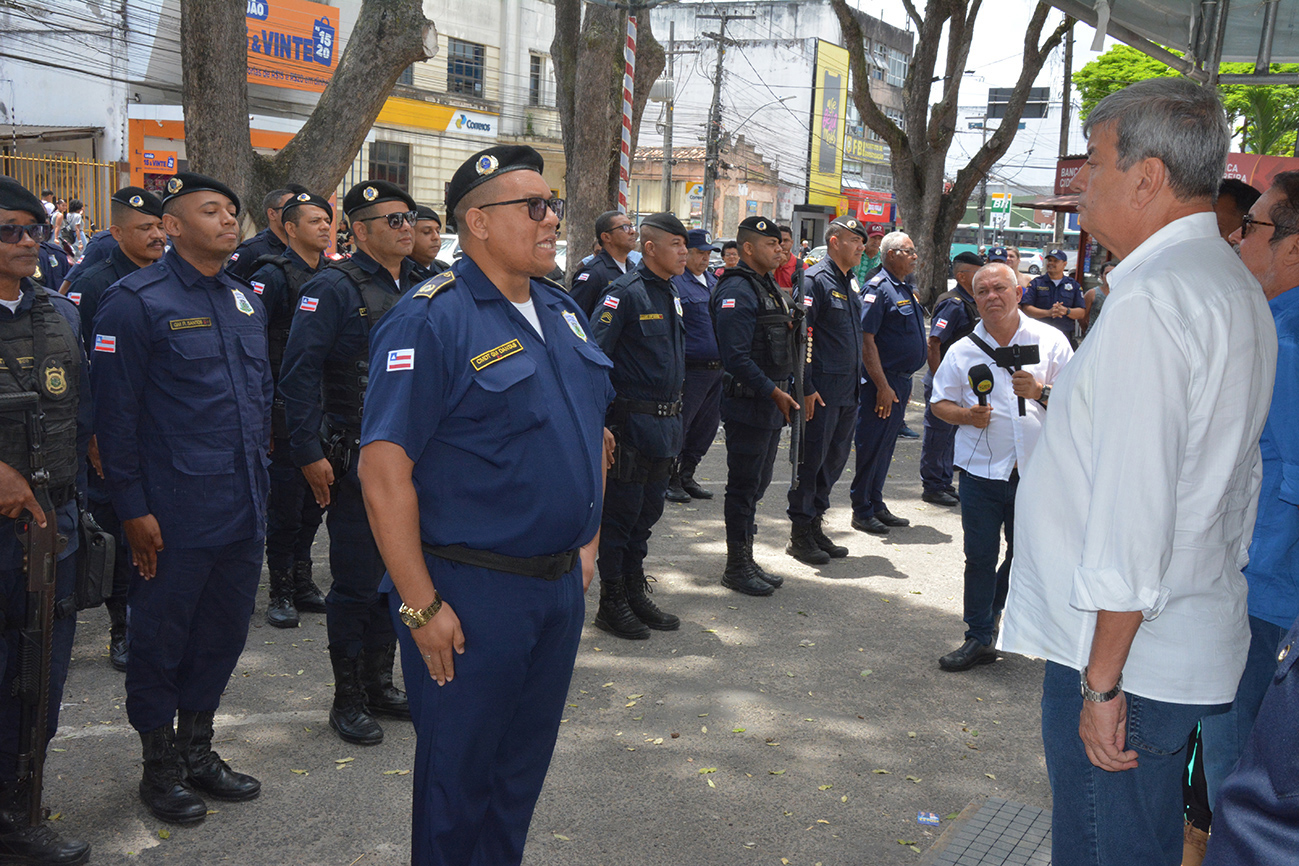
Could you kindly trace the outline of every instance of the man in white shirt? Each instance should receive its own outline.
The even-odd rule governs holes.
[[[1123,261],[1111,272],[1106,314],[1062,374],[1052,392],[1050,417],[1019,489],[1016,534],[1019,540],[999,648],[1046,659],[1042,723],[1047,767],[1053,793],[1053,863],[1057,866],[1110,863],[1180,864],[1182,848],[1181,774],[1187,738],[1201,717],[1226,710],[1244,667],[1249,638],[1242,570],[1254,517],[1261,467],[1258,439],[1268,411],[1277,349],[1275,329],[1260,286],[1219,234],[1212,207],[1231,137],[1216,92],[1183,79],[1163,78],[1141,81],[1102,100],[1087,118],[1088,159],[1074,180],[1083,227]]]
[[[960,470],[960,502],[965,555],[964,596],[965,643],[939,660],[941,669],[954,672],[997,661],[993,645],[998,617],[1006,601],[1013,550],[1014,507],[1020,468],[1025,466],[1042,429],[1052,384],[1073,353],[1063,333],[1022,313],[1019,307],[1020,291],[1016,273],[1006,264],[993,262],[976,271],[972,283],[973,297],[981,319],[972,333],[952,344],[934,375],[931,408],[939,419],[956,426],[954,462]],[[1015,371],[997,365],[991,354],[995,347],[1037,345],[1040,362]],[[975,369],[986,365],[991,389],[978,394],[972,386],[980,379]],[[1000,568],[996,563],[1003,527],[1007,552]],[[1025,403],[1023,416],[1018,408],[1021,397]]]

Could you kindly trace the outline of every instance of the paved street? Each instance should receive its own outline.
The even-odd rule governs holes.
[[[796,866],[916,863],[943,829],[917,825],[919,810],[946,817],[992,795],[1045,808],[1051,804],[1038,732],[1042,663],[1013,656],[961,675],[940,672],[936,659],[962,641],[960,513],[920,502],[919,441],[900,441],[886,493],[891,510],[914,524],[882,540],[849,528],[848,476],[837,487],[826,529],[853,553],[818,569],[785,556],[787,451],[782,450],[776,479],[763,502],[755,552],[764,568],[786,575],[786,586],[770,598],[747,598],[719,586],[725,554],[721,498],[726,453],[719,440],[696,474],[718,498],[683,506],[670,503],[652,541],[647,571],[658,578],[654,600],[683,619],[682,629],[640,642],[621,641],[587,625],[554,760],[535,816],[524,862],[530,866],[792,864]],[[182,828],[157,822],[138,800],[140,741],[126,722],[123,677],[107,665],[107,616],[103,609],[82,613],[60,730],[47,765],[47,804],[61,815],[55,827],[93,842],[93,863],[393,865],[407,863],[413,731],[409,723],[385,721],[386,741],[378,747],[347,746],[330,731],[325,720],[332,691],[323,615],[304,615],[302,628],[285,632],[265,626],[263,587],[248,643],[217,718],[217,748],[234,766],[263,780],[261,799],[245,804],[209,803],[214,811],[201,826]],[[316,544],[317,574],[328,576],[324,530]],[[921,430],[920,406],[907,412],[912,429]],[[588,597],[588,623],[598,595],[594,585]]]

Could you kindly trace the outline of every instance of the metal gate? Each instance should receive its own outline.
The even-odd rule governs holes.
[[[85,205],[85,216],[99,228],[107,227],[109,220],[108,206],[116,170],[116,164],[91,160],[55,156],[18,155],[6,153],[0,155],[0,172],[13,178],[38,196],[45,189],[53,190],[57,198],[69,200],[80,199]]]

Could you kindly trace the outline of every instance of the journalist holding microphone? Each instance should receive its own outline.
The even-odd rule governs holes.
[[[972,280],[973,296],[981,321],[970,334],[953,343],[934,375],[930,408],[939,419],[957,426],[953,463],[961,470],[959,484],[965,560],[964,597],[965,643],[938,660],[943,671],[962,671],[996,661],[995,624],[1006,600],[1013,547],[1014,503],[1020,473],[1036,442],[1045,419],[1051,384],[1072,355],[1072,348],[1059,330],[1022,314],[1018,305],[1020,290],[1015,273],[1004,263],[991,263],[978,270]],[[1005,558],[998,569],[999,533],[1004,530],[1006,545]]]

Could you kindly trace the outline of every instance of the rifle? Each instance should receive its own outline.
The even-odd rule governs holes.
[[[18,530],[24,549],[24,567],[27,578],[27,608],[19,644],[19,672],[15,685],[20,704],[20,723],[17,765],[17,785],[28,797],[27,817],[31,827],[39,826],[45,817],[42,808],[43,773],[48,737],[49,684],[51,664],[57,558],[68,539],[58,534],[57,517],[48,490],[49,476],[44,464],[44,418],[37,393],[29,391],[0,395],[0,414],[23,412],[28,443],[30,467],[29,483],[37,502],[46,514],[46,526],[42,528],[30,517],[19,522]]]
[[[797,405],[791,412],[790,458],[791,464],[791,475],[790,490],[796,490],[799,486],[799,470],[804,458],[804,445],[806,422],[806,415],[803,409],[805,396],[804,381],[804,369],[806,361],[810,360],[811,344],[809,330],[805,325],[805,312],[803,286],[803,273],[800,261],[795,268],[792,283],[793,309],[792,313],[794,340],[793,395]]]

